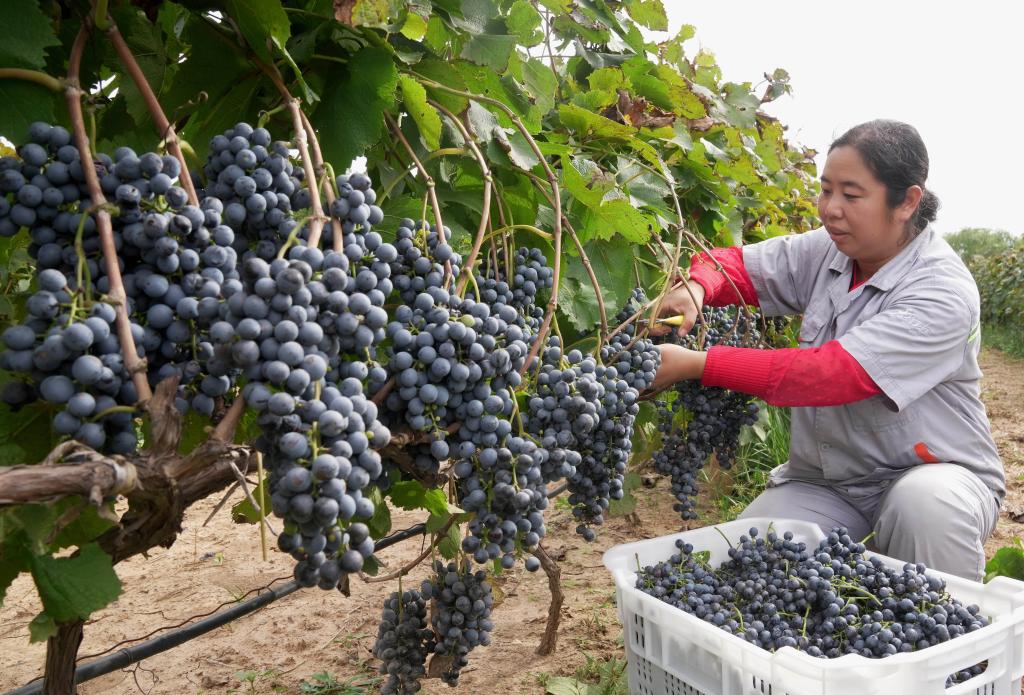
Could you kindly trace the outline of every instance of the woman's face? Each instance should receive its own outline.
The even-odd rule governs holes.
[[[886,188],[867,167],[858,151],[853,146],[840,146],[829,152],[821,178],[821,192],[818,199],[819,215],[830,237],[840,251],[849,257],[875,269],[896,255],[902,247],[906,224],[913,214],[921,197],[921,188],[913,185],[908,191],[905,201],[895,208],[889,208],[886,201]]]

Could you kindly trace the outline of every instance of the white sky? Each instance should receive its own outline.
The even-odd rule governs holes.
[[[746,0],[691,2],[664,0],[672,36],[684,24],[695,24],[698,33],[685,46],[690,57],[702,46],[714,53],[726,81],[761,83],[764,74],[780,66],[789,72],[793,92],[764,108],[789,127],[788,138],[824,153],[832,139],[857,123],[877,118],[892,118],[913,124],[921,134],[931,156],[928,185],[943,203],[935,227],[944,234],[969,226],[1024,232],[1023,177],[1019,171],[1024,163],[1024,97],[1019,83],[1024,62],[1024,4],[1018,1],[926,2],[919,0],[864,0],[854,3],[800,0],[772,3]],[[818,158],[819,172],[825,158],[823,153]]]

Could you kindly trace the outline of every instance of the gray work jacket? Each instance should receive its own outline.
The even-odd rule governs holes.
[[[766,316],[803,314],[799,347],[816,347],[835,339],[867,372],[884,394],[837,407],[793,407],[790,461],[773,471],[773,481],[802,480],[832,485],[854,498],[874,498],[907,468],[936,461],[960,464],[975,473],[1001,502],[1005,492],[1005,476],[980,396],[979,339],[979,295],[972,275],[951,247],[929,227],[863,284],[850,292],[853,261],[838,250],[824,228],[802,234],[778,237],[743,248],[744,262]]]

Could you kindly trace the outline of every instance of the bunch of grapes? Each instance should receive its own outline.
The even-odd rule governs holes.
[[[385,600],[377,639],[372,649],[373,655],[381,660],[380,673],[388,677],[381,687],[381,695],[412,695],[421,689],[420,679],[425,675],[425,662],[428,655],[434,651],[436,641],[434,633],[430,628],[427,611],[427,601],[419,591],[409,590],[402,592],[394,592]]]
[[[537,379],[537,392],[528,402],[523,418],[525,427],[539,442],[548,455],[541,472],[547,482],[563,476],[567,481],[574,515],[580,522],[576,531],[589,541],[596,537],[590,525],[600,525],[610,500],[623,498],[622,484],[632,445],[633,425],[638,409],[639,393],[649,387],[660,364],[660,353],[650,340],[636,337],[634,327],[629,325],[600,350],[601,363],[593,356],[573,349],[563,358],[559,339],[552,337],[542,352],[542,363]],[[634,303],[645,301],[639,290],[618,317],[620,323],[635,311]]]
[[[737,454],[741,429],[757,421],[758,407],[752,396],[715,387],[703,387],[698,381],[686,380],[676,384],[673,389],[674,399],[662,404],[659,426],[663,447],[652,456],[656,471],[670,477],[672,494],[676,500],[673,508],[685,519],[696,519],[695,500],[698,493],[698,474],[713,453],[723,469],[730,468]],[[704,320],[697,335],[691,334],[681,339],[671,334],[668,339],[679,342],[690,349],[707,349],[715,345],[738,345],[757,341],[760,335],[755,324],[740,310],[733,312],[725,308],[709,308],[704,310]],[[682,431],[676,424],[677,414],[684,409],[690,416]]]
[[[460,564],[455,562],[443,563],[435,560],[433,578],[422,585],[422,596],[433,601],[432,618],[431,622],[436,638],[434,654],[447,659],[446,667],[441,677],[444,682],[452,686],[457,685],[460,672],[468,663],[468,653],[478,646],[490,645],[490,633],[493,627],[490,617],[493,601],[491,588],[482,569],[473,571],[467,563]]]
[[[29,320],[4,332],[7,350],[0,359],[4,367],[19,377],[5,386],[4,401],[19,407],[39,396],[62,409],[55,414],[55,429],[101,451],[125,454],[135,452],[136,440],[131,410],[137,400],[136,387],[126,369],[115,325],[116,313],[107,298],[111,288],[79,152],[64,128],[37,122],[30,127],[30,142],[19,148],[19,157],[0,158],[0,233],[8,236],[27,226],[32,241],[28,251],[36,261],[39,290],[28,301]],[[224,394],[218,382],[203,373],[209,347],[204,334],[222,298],[238,288],[232,229],[220,224],[220,201],[212,197],[198,207],[188,204],[186,192],[174,183],[181,172],[177,159],[120,147],[112,157],[98,153],[94,163],[102,190],[110,196],[113,239],[122,273],[130,332],[140,358],[144,358],[151,387],[169,376],[180,376],[178,406],[183,410],[193,407],[207,414],[213,413],[214,399]]]
[[[515,291],[496,269],[474,278],[475,298],[455,294],[452,281],[460,272],[461,257],[449,247],[450,231],[415,227],[413,220],[403,220],[394,243],[399,256],[392,265],[394,284],[402,300],[387,331],[392,344],[387,365],[395,386],[384,402],[390,425],[420,433],[427,441],[411,446],[411,463],[416,474],[428,478],[438,474],[443,461],[451,460],[462,508],[476,513],[462,548],[481,563],[500,558],[504,567],[512,567],[519,551],[533,549],[544,535],[543,512],[547,505],[546,489],[540,471],[547,453],[531,442],[513,435],[514,396],[534,332],[517,308]],[[523,266],[535,280],[519,291],[522,301],[532,301],[545,276]],[[529,556],[525,565],[532,570],[539,568],[539,561]]]
[[[907,563],[899,570],[888,567],[876,557],[866,557],[864,544],[853,541],[845,528],[833,528],[815,549],[795,540],[791,531],[781,535],[771,530],[762,538],[754,527],[729,550],[729,559],[715,570],[687,543],[676,541],[677,552],[664,561],[642,569],[637,575],[636,588],[771,652],[787,645],[821,658],[836,658],[849,653],[875,659],[923,649],[975,631],[989,623],[976,605],[965,605],[947,594],[944,580],[927,573],[924,565]],[[975,666],[954,675],[961,681],[981,672],[982,667]]]

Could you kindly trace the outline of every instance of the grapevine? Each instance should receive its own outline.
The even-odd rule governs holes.
[[[556,596],[558,568],[544,550],[549,494],[564,483],[580,535],[590,541],[618,497],[642,414],[638,403],[658,367],[658,349],[631,320],[665,293],[676,270],[658,256],[641,258],[657,271],[625,273],[614,256],[665,232],[676,238],[675,261],[700,244],[672,183],[678,164],[626,172],[657,148],[608,157],[587,155],[577,138],[594,130],[571,97],[564,65],[548,67],[521,50],[499,71],[527,90],[517,97],[482,83],[472,57],[451,60],[456,80],[435,68],[451,51],[418,38],[398,39],[391,26],[271,1],[261,14],[243,3],[213,13],[167,3],[166,7],[71,3],[26,8],[23,27],[34,47],[0,68],[4,86],[29,88],[41,108],[0,114],[0,132],[16,146],[0,155],[0,251],[13,260],[13,274],[0,274],[4,292],[0,388],[4,420],[11,420],[0,477],[0,550],[16,576],[39,557],[58,562],[103,556],[96,602],[55,618],[44,611],[36,638],[52,640],[47,682],[69,683],[84,620],[121,591],[112,567],[121,560],[174,541],[188,505],[241,480],[255,468],[267,473],[248,503],[283,520],[276,547],[293,558],[295,582],[305,587],[347,588],[350,578],[376,579],[375,541],[387,534],[387,506],[400,498],[430,512],[431,542],[419,560],[441,553],[429,589],[396,593],[384,613],[378,656],[395,667],[394,690],[415,692],[422,655],[433,650],[448,682],[455,683],[471,649],[488,641],[491,606],[486,571],[544,568]],[[784,195],[747,212],[756,225],[805,220],[794,192],[808,187],[803,156],[773,131],[744,125],[745,136],[786,155]],[[75,525],[84,508],[104,519],[67,558],[51,543],[30,543],[19,513],[28,504],[50,504],[57,522]],[[622,168],[615,194],[590,195],[596,168]],[[633,180],[660,196],[664,205],[621,206]],[[408,39],[432,54],[408,63],[396,45]],[[744,198],[735,181],[714,190],[724,206]],[[543,21],[543,32],[574,40],[577,29]],[[327,21],[333,32],[312,33],[302,52],[291,39]],[[474,597],[470,606],[447,592],[452,576]],[[442,43],[472,38],[461,25],[444,28]],[[368,171],[346,171],[352,156],[366,153]],[[551,648],[558,612],[555,603],[544,642]],[[723,103],[728,91],[716,86],[702,98]],[[614,33],[635,22],[617,10]],[[401,631],[406,619],[420,625],[420,637]],[[129,511],[115,514],[113,503],[123,494]],[[454,151],[469,157],[470,172],[454,160]],[[478,626],[455,635],[458,620]],[[563,229],[574,243],[564,254]]]

